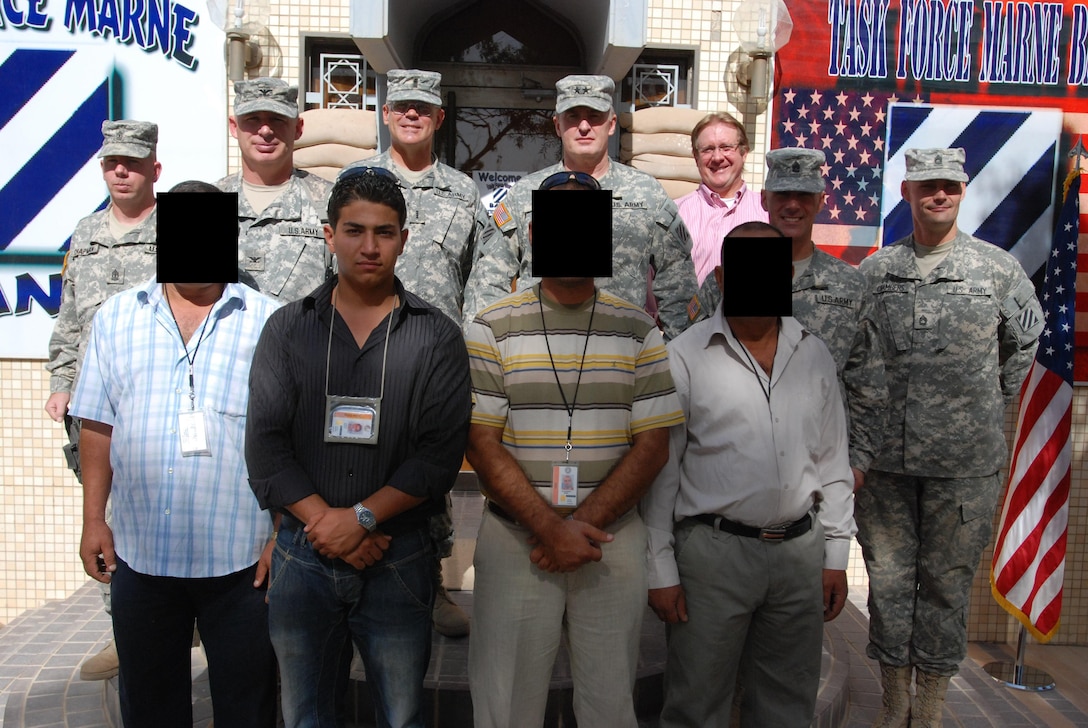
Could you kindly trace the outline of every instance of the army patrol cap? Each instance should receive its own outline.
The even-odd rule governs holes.
[[[387,74],[387,87],[386,102],[413,101],[427,103],[438,107],[442,106],[441,90],[440,85],[442,77],[440,73],[413,69],[392,69]]]
[[[556,83],[557,96],[556,105],[556,113],[560,114],[572,108],[584,106],[600,112],[605,112],[613,109],[613,96],[615,89],[614,81],[609,76],[595,75],[568,75]]]
[[[825,183],[821,167],[827,162],[824,153],[815,149],[793,148],[784,148],[769,151],[766,156],[768,169],[764,184],[764,189],[773,192],[790,192],[821,193],[825,191]]]
[[[118,156],[142,159],[151,156],[156,150],[158,134],[158,128],[156,124],[149,122],[126,120],[115,121],[107,120],[102,123],[103,144],[96,157]]]
[[[283,79],[265,78],[236,82],[234,86],[235,92],[234,110],[236,116],[262,111],[274,113],[287,118],[294,119],[298,117],[298,109],[297,102],[298,88],[287,84]]]
[[[965,150],[961,148],[935,148],[925,149],[911,148],[904,151],[906,169],[905,180],[910,181],[941,180],[948,180],[965,183],[969,179],[963,168],[965,160]]]

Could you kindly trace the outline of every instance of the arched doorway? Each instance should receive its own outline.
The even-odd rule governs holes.
[[[554,83],[567,74],[584,72],[584,52],[578,34],[564,19],[533,0],[479,0],[436,17],[420,32],[417,55],[421,66],[441,72],[446,99],[447,121],[436,151],[445,162],[474,177],[482,189],[493,190],[517,180],[519,176],[557,161],[561,150],[552,121],[555,99]]]

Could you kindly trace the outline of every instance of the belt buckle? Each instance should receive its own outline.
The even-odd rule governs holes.
[[[761,528],[758,538],[763,541],[780,541],[784,540],[787,528],[785,527],[781,527],[777,528]]]

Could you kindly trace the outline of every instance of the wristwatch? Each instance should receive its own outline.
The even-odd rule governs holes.
[[[355,504],[353,508],[357,518],[358,524],[369,532],[371,532],[376,528],[377,524],[376,518],[372,511],[360,503]]]

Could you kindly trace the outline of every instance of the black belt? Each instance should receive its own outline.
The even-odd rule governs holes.
[[[715,514],[700,514],[689,517],[711,527],[734,535],[759,539],[766,541],[786,541],[805,534],[811,530],[812,524],[812,517],[809,512],[804,517],[794,522],[778,528],[759,528],[731,521]]]

